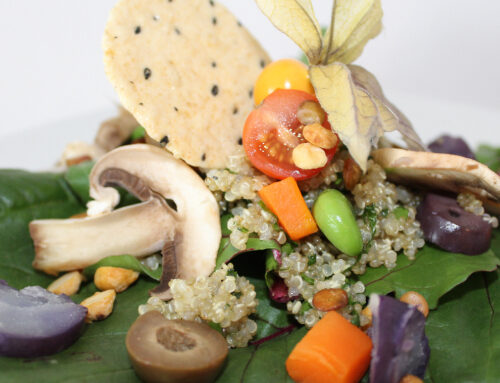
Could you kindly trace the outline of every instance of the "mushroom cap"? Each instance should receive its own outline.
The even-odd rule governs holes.
[[[457,155],[426,152],[419,152],[393,148],[385,148],[373,151],[371,155],[375,161],[381,165],[386,171],[388,179],[394,182],[429,188],[449,191],[457,193],[462,192],[469,192],[475,194],[482,199],[489,199],[500,202],[500,176],[484,165],[474,160]]]
[[[126,347],[133,366],[138,376],[146,382],[186,383],[190,382],[205,383],[213,382],[220,371],[228,354],[228,346],[223,336],[206,324],[193,321],[177,320],[167,320],[157,311],[150,311],[137,319],[128,331],[126,339]]]
[[[116,189],[106,186],[105,181],[101,178],[105,171],[111,169],[120,169],[140,179],[145,186],[168,200],[172,200],[176,206],[176,211],[170,211],[175,219],[177,227],[176,244],[178,278],[186,279],[209,275],[215,267],[216,257],[221,237],[220,217],[217,201],[198,174],[181,160],[174,158],[171,154],[160,148],[145,144],[137,144],[118,148],[107,154],[95,165],[90,175],[90,195],[97,201],[108,201],[113,208],[119,203],[119,194]]]

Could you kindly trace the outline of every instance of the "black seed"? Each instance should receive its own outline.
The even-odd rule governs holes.
[[[213,68],[217,67],[217,63],[216,62],[212,62],[211,65]]]
[[[141,27],[139,26],[138,25],[135,29],[135,34],[140,34],[141,32]]]
[[[169,3],[173,2],[173,0],[168,0]]]
[[[201,160],[204,161],[206,160],[206,155],[204,152],[201,157]]]
[[[141,102],[138,104],[141,106],[145,105]]]
[[[169,139],[168,136],[164,136],[161,140],[160,143],[164,145],[165,146],[169,143]]]
[[[241,136],[238,140],[238,144],[241,145],[242,145],[243,142]]]
[[[114,36],[114,39],[118,39],[118,36]]]
[[[181,31],[176,27],[174,30],[177,35],[181,35]]]
[[[233,109],[233,113],[234,115],[238,113],[239,111],[238,107],[234,107]]]
[[[212,6],[215,6],[215,4],[213,0],[209,0],[209,4]]]
[[[251,89],[248,94],[249,94],[249,97],[252,98],[253,96],[253,89]]]
[[[211,90],[211,92],[213,96],[217,96],[219,92],[219,89],[217,85],[214,85]]]
[[[266,64],[265,62],[266,61],[262,59],[260,62],[261,69],[262,68],[264,68]]]
[[[159,16],[155,15],[154,14],[153,19],[154,21],[158,21],[159,20]]]
[[[218,18],[214,17],[212,19],[212,24],[215,25],[217,24],[217,19]]]
[[[239,21],[237,21],[237,25],[240,27],[242,27],[242,23]]]
[[[178,108],[174,106],[174,111],[177,112],[178,112]]]
[[[130,84],[135,85],[134,81],[130,80],[130,82],[129,80]]]
[[[144,76],[147,81],[151,76],[152,74],[152,72],[149,68],[145,68],[144,71]]]

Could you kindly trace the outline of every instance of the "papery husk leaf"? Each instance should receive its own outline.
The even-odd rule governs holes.
[[[368,158],[371,149],[383,134],[382,123],[380,119],[377,104],[371,95],[363,89],[355,85],[348,67],[341,63],[333,63],[328,65],[312,66],[309,72],[311,81],[315,89],[317,97],[321,105],[328,115],[328,119],[333,130],[347,147],[352,157],[365,172]]]
[[[361,0],[353,2],[352,0],[336,0],[334,6],[331,25],[325,36],[325,40],[323,46],[322,61],[325,65],[337,61],[347,64],[349,64],[360,56],[367,42],[379,34],[382,28],[381,20],[383,15],[380,0]]]
[[[390,132],[396,130],[400,132],[409,149],[414,150],[427,150],[425,145],[414,130],[410,122],[405,115],[386,98],[379,83],[374,75],[362,67],[355,65],[348,65],[352,79],[357,86],[362,88],[371,95],[376,102],[379,109],[381,121],[385,132]]]
[[[311,64],[317,64],[320,60],[322,49],[322,35],[320,26],[317,20],[310,0],[255,0],[261,10],[278,29],[284,33],[296,43],[303,51]]]

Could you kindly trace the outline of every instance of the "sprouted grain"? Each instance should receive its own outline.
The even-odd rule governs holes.
[[[248,316],[256,311],[257,302],[255,288],[246,278],[238,276],[233,270],[233,265],[224,265],[207,277],[199,277],[194,280],[173,279],[169,284],[173,299],[167,303],[156,297],[149,298],[147,304],[139,306],[139,315],[155,309],[160,312],[168,319],[178,319],[202,321],[219,324],[230,347],[245,347],[257,331],[257,324]]]
[[[465,210],[473,214],[478,216],[482,216],[484,220],[490,224],[493,228],[497,228],[499,225],[498,218],[487,213],[486,213],[481,200],[480,200],[474,195],[470,193],[460,193],[457,197],[457,201],[460,206]]]

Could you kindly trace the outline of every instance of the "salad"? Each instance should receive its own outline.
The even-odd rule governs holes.
[[[35,173],[0,169],[0,380],[17,381],[37,374],[38,381],[121,381],[264,382],[272,379],[301,382],[493,382],[499,378],[498,321],[494,311],[500,303],[498,218],[500,193],[499,150],[484,145],[474,154],[463,140],[445,135],[426,146],[402,112],[386,98],[376,77],[366,69],[353,63],[383,26],[380,0],[336,0],[333,5],[331,24],[322,30],[309,0],[255,0],[268,19],[304,51],[303,63],[292,58],[272,62],[265,51],[224,7],[212,0],[168,1],[120,0],[111,13],[103,39],[106,72],[124,107],[117,118],[102,123],[93,144],[71,143],[61,157],[57,173]],[[388,137],[397,131],[402,142]]]

